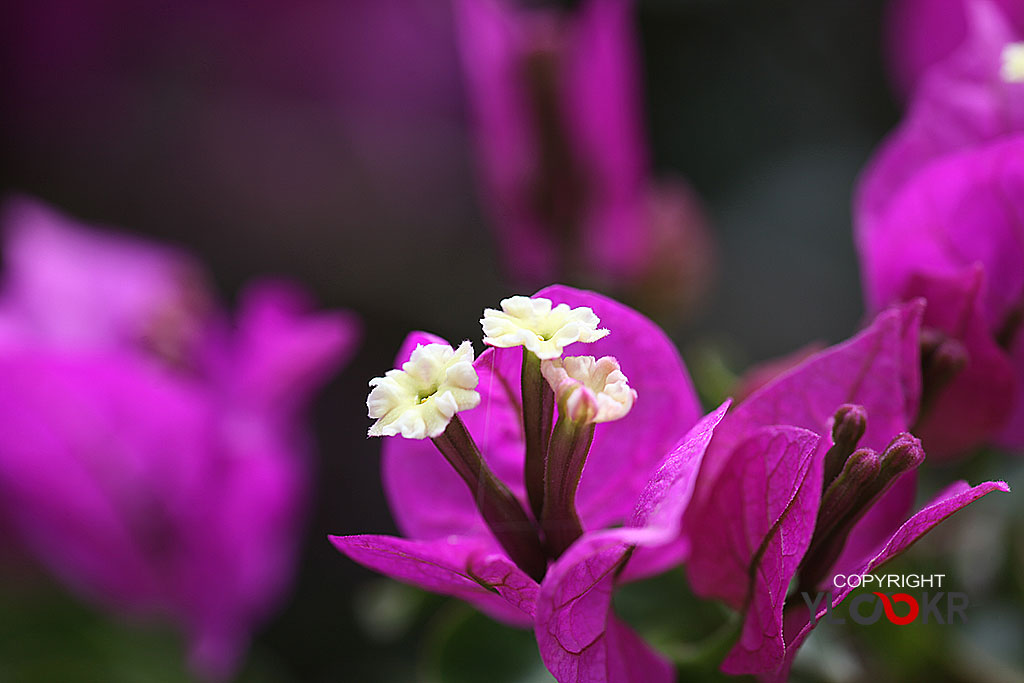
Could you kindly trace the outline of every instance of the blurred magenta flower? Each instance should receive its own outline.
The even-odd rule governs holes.
[[[888,0],[885,23],[885,48],[891,77],[898,92],[906,96],[911,95],[934,65],[940,63],[958,48],[969,36],[970,15],[976,0]],[[990,0],[1003,12],[1019,36],[1024,36],[1024,5],[1017,0]]]
[[[868,307],[874,312],[893,302],[923,296],[929,301],[924,318],[925,395],[918,430],[933,458],[958,454],[993,438],[1016,449],[1024,445],[1024,336],[1017,333],[1024,315],[1024,248],[1020,239],[1021,167],[1019,160],[1024,124],[1024,84],[1004,76],[1007,46],[1019,37],[994,4],[977,1],[968,6],[969,36],[956,51],[932,66],[913,95],[906,119],[884,144],[863,175],[856,199],[855,228]]]
[[[987,0],[974,0],[968,6],[968,36],[959,47],[929,69],[910,101],[904,120],[887,138],[868,166],[857,190],[857,220],[862,223],[877,220],[908,181],[927,165],[948,154],[1024,130],[1024,85],[1003,78],[1004,53],[1008,45],[1024,37],[1012,27],[998,7]]]
[[[628,0],[585,0],[572,12],[525,7],[509,0],[457,0],[455,10],[483,190],[495,227],[499,249],[509,273],[527,284],[566,278],[588,281],[650,300],[651,305],[692,304],[708,284],[713,248],[699,200],[684,182],[656,183],[652,180],[643,122],[640,62],[633,23],[634,4]]]
[[[919,431],[934,455],[954,455],[993,438],[1015,449],[1024,445],[1024,336],[1018,332],[1024,312],[1024,244],[1021,240],[1020,218],[1024,205],[1024,133],[947,156],[923,169],[902,191],[879,220],[858,224],[858,238],[867,298],[872,307],[918,295],[928,298],[924,321],[931,339],[925,339],[926,388],[930,374],[933,387]]]
[[[688,494],[686,475],[698,462],[723,409],[696,427],[701,408],[677,350],[657,326],[631,309],[597,294],[553,285],[531,298],[514,297],[503,302],[501,311],[486,311],[483,322],[489,348],[467,369],[468,342],[454,350],[432,335],[413,333],[397,356],[402,369],[373,382],[369,412],[378,419],[370,434],[395,434],[384,441],[383,476],[391,507],[404,538],[375,535],[330,537],[339,550],[367,567],[428,590],[458,597],[505,623],[535,628],[543,659],[559,680],[623,681],[627,670],[644,672],[645,680],[665,680],[672,668],[619,622],[609,620],[609,585],[596,583],[588,568],[596,564],[622,565],[625,544],[655,546],[660,549],[633,552],[629,575],[641,577],[669,567],[678,555],[671,541]],[[542,399],[532,404],[532,373],[543,371],[559,408],[559,420],[549,430],[543,504],[534,508],[528,439],[534,412],[554,409]],[[476,479],[449,466],[460,443],[479,444]],[[561,482],[571,491],[567,509],[553,504],[561,469],[552,465],[560,454],[580,455],[579,444],[584,444],[582,458],[561,463],[574,473]],[[603,359],[560,357],[564,347],[576,344]],[[529,543],[544,529],[545,547]],[[636,395],[635,403],[624,388],[625,376]]]
[[[813,625],[798,595],[789,593],[795,578],[798,592],[830,587],[835,573],[869,573],[900,552],[944,518],[991,490],[1008,490],[1003,482],[988,482],[973,488],[959,481],[906,521],[915,492],[915,469],[925,457],[919,442],[906,431],[917,413],[920,393],[919,334],[922,305],[915,302],[884,311],[866,330],[846,342],[816,353],[760,388],[728,414],[715,432],[683,521],[683,537],[689,545],[685,567],[696,594],[720,599],[744,616],[741,635],[722,665],[725,673],[754,674],[770,680],[786,680],[793,656]],[[835,605],[845,598],[846,592],[836,593]]]
[[[198,266],[184,254],[125,236],[84,227],[33,200],[17,199],[7,204],[3,222],[6,265],[0,307],[0,483],[10,523],[43,564],[77,592],[113,609],[135,615],[167,617],[177,622],[187,635],[192,664],[203,676],[228,677],[244,653],[251,630],[268,616],[288,586],[302,529],[308,484],[310,436],[303,416],[311,395],[348,358],[356,342],[358,323],[347,313],[310,313],[304,293],[284,283],[262,283],[245,290],[233,320],[217,307]]]

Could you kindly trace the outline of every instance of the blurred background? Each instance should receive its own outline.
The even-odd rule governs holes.
[[[129,2],[125,0],[15,0],[0,24],[0,186],[5,194],[31,194],[86,222],[111,225],[191,251],[207,266],[227,302],[253,277],[279,273],[306,284],[322,307],[352,309],[364,322],[359,352],[315,402],[316,492],[293,591],[282,610],[257,634],[240,679],[256,681],[548,681],[530,636],[493,624],[460,605],[383,580],[342,557],[326,542],[327,533],[395,532],[378,478],[379,444],[364,437],[366,381],[388,369],[406,331],[424,328],[452,340],[479,339],[479,312],[512,293],[528,293],[540,285],[509,273],[481,192],[453,8],[442,0],[350,0]],[[850,196],[858,172],[901,113],[881,63],[882,0],[639,0],[635,14],[643,93],[643,122],[654,176],[686,179],[700,198],[713,246],[701,251],[700,294],[683,309],[658,304],[646,308],[673,336],[708,403],[726,394],[734,376],[753,363],[794,351],[812,341],[837,342],[857,329],[863,309],[851,235]],[[972,582],[972,623],[955,630],[870,629],[815,634],[795,675],[813,680],[1022,680],[1021,545],[1021,506],[1009,497],[968,511],[901,561],[907,569],[952,562],[951,576]],[[169,630],[140,629],[81,604],[27,562],[8,562],[0,594],[0,681],[188,681],[177,637]],[[672,575],[626,592],[621,610],[626,616],[670,593],[688,610],[653,617],[646,630],[669,629],[695,640],[721,615],[688,596],[682,577]],[[961,467],[973,480],[992,475],[1023,484],[1021,469],[990,454]],[[985,558],[981,570],[963,557]]]

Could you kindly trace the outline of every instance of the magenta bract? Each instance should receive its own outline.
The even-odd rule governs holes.
[[[911,95],[933,67],[942,62],[968,39],[971,14],[979,0],[889,0],[886,10],[885,33],[885,45],[892,79],[897,91],[903,95]],[[990,2],[1005,14],[1007,19],[1020,35],[1024,35],[1024,6],[1014,0],[980,0]]]
[[[814,354],[754,392],[721,422],[705,457],[692,502],[684,515],[683,534],[690,544],[686,571],[697,594],[722,600],[744,616],[741,637],[723,663],[723,671],[785,680],[794,653],[810,627],[796,640],[791,637],[793,605],[786,598],[811,543],[821,500],[825,457],[832,445],[830,420],[843,403],[860,406],[867,419],[860,446],[881,451],[892,438],[908,429],[916,414],[920,393],[919,329],[923,306],[918,301],[882,312],[868,329],[846,342]],[[943,518],[987,491],[1007,488],[1000,482],[982,484],[969,495],[939,497],[936,508],[927,508],[901,527],[912,502],[915,488],[913,472],[903,475],[858,519],[822,583],[828,583],[834,575],[870,565],[883,548],[895,549],[884,560],[910,544],[897,540],[921,536],[939,520],[926,510],[943,510]],[[932,524],[917,524],[920,515],[932,519]]]
[[[957,456],[986,441],[996,441],[1014,448],[1024,447],[1024,335],[1018,334],[1024,315],[1024,242],[1020,240],[1021,190],[1024,174],[1020,158],[1024,143],[1024,84],[1004,81],[1001,75],[1002,52],[1006,44],[1021,37],[995,3],[980,1],[966,4],[967,36],[956,49],[930,67],[914,92],[905,120],[883,145],[863,175],[856,198],[856,237],[868,307],[875,312],[894,302],[923,296],[928,302],[923,324],[931,337],[955,343],[966,359],[962,369],[937,391],[930,391],[919,432],[931,457]]]
[[[683,181],[656,183],[652,180],[643,124],[640,57],[635,32],[632,0],[587,0],[570,12],[526,7],[511,0],[457,0],[454,7],[484,196],[492,215],[500,252],[511,275],[528,284],[572,277],[605,283],[614,289],[640,288],[657,279],[658,286],[643,289],[650,296],[691,298],[705,287],[713,251],[699,200]]]
[[[76,591],[108,607],[137,614],[170,616],[186,632],[194,668],[211,677],[229,676],[245,650],[251,629],[268,616],[288,584],[301,534],[309,472],[309,440],[302,416],[311,395],[349,355],[357,337],[358,323],[346,314],[311,314],[303,293],[281,283],[264,283],[246,290],[233,320],[216,308],[196,266],[184,255],[126,237],[89,230],[34,202],[19,199],[8,206],[4,225],[6,264],[0,316],[0,488],[13,528],[44,564]]]

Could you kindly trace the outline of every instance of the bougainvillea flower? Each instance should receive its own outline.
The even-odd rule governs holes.
[[[968,36],[956,50],[932,66],[911,99],[904,120],[887,138],[866,169],[857,190],[856,218],[862,230],[868,230],[907,183],[928,164],[957,151],[968,149],[1004,136],[1024,131],[1024,84],[1006,81],[1003,76],[1005,47],[1024,37],[1014,30],[997,6],[985,0],[975,0],[968,5]]]
[[[968,37],[969,16],[972,4],[978,0],[889,0],[885,20],[885,42],[891,77],[898,92],[905,95],[911,94],[933,66],[940,63],[958,48]],[[1005,15],[1019,36],[1024,36],[1024,5],[1014,0],[988,0],[997,6]]]
[[[960,454],[985,441],[996,440],[1012,447],[1024,446],[1024,401],[1020,396],[1024,373],[1024,342],[1018,333],[1024,307],[1024,260],[1017,222],[1020,209],[1020,140],[1024,133],[1024,83],[1007,77],[1021,35],[995,4],[981,0],[967,5],[967,37],[957,49],[931,67],[912,97],[907,117],[886,141],[861,178],[855,209],[856,238],[868,308],[875,312],[894,302],[921,296],[929,301],[925,316],[925,378],[923,415],[917,428],[932,458]]]
[[[527,284],[570,277],[643,292],[679,288],[683,293],[704,288],[711,249],[702,209],[694,194],[683,183],[655,185],[650,178],[650,161],[644,137],[639,57],[633,22],[634,4],[628,0],[585,0],[573,12],[525,7],[510,0],[459,0],[454,6],[485,196],[508,271]]]
[[[566,472],[581,466],[580,476],[565,481],[572,494],[572,515],[582,537],[574,536],[558,547],[546,546],[551,568],[578,562],[575,549],[593,534],[627,523],[643,527],[656,504],[649,502],[642,513],[636,513],[637,502],[662,461],[700,417],[699,403],[678,352],[660,329],[635,311],[594,293],[554,285],[534,296],[575,310],[587,308],[610,333],[592,342],[570,342],[564,351],[585,350],[601,360],[564,360],[586,381],[548,369],[564,407],[578,391],[593,393],[596,407],[604,394],[618,407],[605,406],[605,422],[595,423],[600,410],[561,411],[546,445],[552,458],[568,443],[566,454],[578,454],[575,444],[584,443],[584,460],[565,460]],[[537,594],[550,584],[550,591],[570,591],[583,586],[561,576],[551,585],[548,567],[523,567],[514,558],[516,532],[539,533],[530,519],[523,529],[496,529],[479,500],[466,486],[466,480],[443,457],[448,430],[440,443],[387,436],[383,452],[383,478],[395,519],[406,538],[372,535],[331,537],[337,548],[358,562],[400,580],[466,600],[499,620],[551,634],[553,615],[538,622]],[[516,508],[533,510],[526,494],[525,441],[521,396],[516,387],[529,378],[536,355],[523,348],[490,347],[473,362],[481,404],[452,416],[448,431],[456,424],[473,436],[487,468],[514,497]],[[641,649],[640,641],[619,626],[608,631],[616,653],[592,664],[593,680],[615,680],[612,670],[625,664],[618,657]],[[397,357],[399,366],[418,348],[444,342],[428,334],[411,334]],[[658,555],[645,560],[639,552],[638,567],[667,567]],[[550,495],[535,517],[538,522],[550,520]],[[607,618],[607,604],[586,609],[596,618]],[[693,432],[709,438],[711,427]],[[704,452],[697,442],[688,449]],[[644,494],[650,502],[656,500],[653,492]]]
[[[1019,330],[1024,312],[1024,244],[1021,240],[1020,218],[1024,205],[1024,132],[946,156],[922,169],[892,200],[884,213],[858,223],[857,238],[868,305],[875,311],[888,303],[920,296],[928,300],[924,321],[935,350],[925,357],[927,403],[919,431],[930,454],[940,457],[957,454],[992,438],[1017,449],[1024,445],[1024,336]],[[960,369],[948,375],[942,366],[952,363]],[[929,386],[929,364],[934,367]]]
[[[794,653],[810,628],[794,617],[789,591],[794,578],[799,591],[830,585],[835,574],[876,568],[958,508],[994,489],[1006,490],[1005,484],[989,482],[972,489],[963,484],[942,494],[902,526],[914,497],[914,469],[924,457],[919,441],[905,432],[917,412],[920,393],[919,334],[922,305],[918,301],[882,312],[869,328],[850,340],[809,357],[753,393],[722,421],[715,433],[683,521],[683,534],[690,545],[686,571],[697,594],[720,599],[744,616],[742,634],[722,665],[725,672],[758,674],[766,678],[784,680]]]
[[[0,485],[16,533],[44,565],[78,593],[114,610],[173,619],[187,634],[192,664],[204,676],[228,677],[245,651],[251,630],[267,617],[287,587],[300,538],[309,470],[309,435],[302,419],[310,396],[348,356],[357,335],[356,320],[345,314],[312,314],[302,293],[284,283],[264,283],[246,290],[233,321],[216,308],[195,264],[181,254],[122,236],[88,229],[36,203],[20,199],[10,204],[5,215],[5,268],[0,320]]]

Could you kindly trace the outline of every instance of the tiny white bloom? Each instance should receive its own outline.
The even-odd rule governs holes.
[[[563,303],[553,307],[551,300],[539,297],[514,296],[501,301],[501,311],[487,308],[481,321],[484,334],[484,343],[491,346],[505,348],[523,346],[544,361],[560,357],[565,346],[578,341],[586,343],[597,341],[609,334],[609,330],[597,328],[600,320],[589,307],[572,308]]]
[[[631,388],[616,359],[608,356],[596,360],[592,355],[544,361],[541,366],[542,373],[555,393],[560,409],[566,411],[566,417],[576,422],[599,423],[621,419],[629,413],[637,397],[636,391]]]
[[[1002,54],[1002,59],[1001,76],[1004,81],[1011,83],[1017,83],[1024,82],[1024,42],[1016,42],[1007,44],[1003,49]]]
[[[479,380],[473,365],[474,353],[471,343],[465,340],[456,350],[447,344],[437,343],[418,345],[402,368],[388,371],[384,377],[373,378],[369,383],[372,388],[367,400],[368,416],[377,420],[368,430],[368,436],[391,436],[399,434],[406,438],[415,439],[433,438],[442,434],[454,415],[458,412],[475,408],[481,401],[480,395],[475,389]]]

